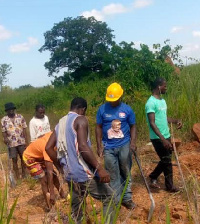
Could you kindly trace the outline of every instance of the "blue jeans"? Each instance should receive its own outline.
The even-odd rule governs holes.
[[[124,145],[118,148],[110,149],[104,149],[105,168],[109,173],[111,178],[110,185],[114,191],[117,203],[118,202],[119,202],[121,196],[126,183],[127,178],[129,177],[129,182],[123,198],[122,202],[126,202],[132,200],[131,181],[131,176],[132,158],[132,154],[130,151],[130,142],[129,142]]]

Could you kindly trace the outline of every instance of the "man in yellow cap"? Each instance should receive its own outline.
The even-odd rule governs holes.
[[[100,106],[97,113],[96,120],[96,130],[97,152],[100,157],[104,154],[105,164],[105,168],[110,174],[111,179],[110,184],[114,191],[117,199],[119,203],[119,201],[126,183],[127,178],[129,178],[129,182],[122,200],[122,205],[129,209],[134,209],[136,204],[132,201],[131,180],[130,175],[132,163],[131,151],[136,149],[136,128],[135,115],[131,107],[120,101],[123,94],[123,90],[121,86],[117,83],[112,83],[107,89],[106,100],[108,102]]]

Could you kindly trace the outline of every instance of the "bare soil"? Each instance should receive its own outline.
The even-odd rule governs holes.
[[[15,189],[9,188],[9,205],[11,206],[15,198],[19,195],[17,206],[14,213],[13,223],[19,224],[23,224],[27,223],[32,224],[40,224],[45,223],[50,224],[54,224],[58,223],[58,212],[62,218],[65,219],[64,223],[68,223],[66,220],[66,213],[69,212],[69,200],[60,199],[58,195],[55,207],[49,213],[45,212],[45,205],[39,182],[35,182],[28,178],[29,179],[19,181]],[[164,178],[161,174],[159,181],[161,187],[160,191],[152,190],[153,197],[156,205],[152,222],[154,224],[166,223],[166,209],[169,208],[170,214],[170,219],[172,224],[188,224],[195,223],[192,217],[194,211],[189,211],[189,206],[185,191],[184,190],[179,171],[177,166],[173,166],[174,174],[174,181],[176,186],[181,188],[181,192],[172,194],[165,191],[164,182]],[[135,161],[132,169],[133,187],[132,185],[133,195],[133,200],[137,205],[136,210],[130,211],[123,207],[121,207],[117,223],[128,223],[139,223],[143,224],[147,223],[147,219],[150,206],[150,199]],[[194,192],[193,184],[196,180],[199,184],[200,174],[200,143],[196,141],[184,144],[181,144],[177,151],[179,155],[179,161],[181,165],[190,197],[191,203],[193,205],[195,199],[197,206],[200,201],[199,192],[196,192],[196,197],[192,196]],[[138,153],[144,173],[147,178],[149,174],[156,165],[155,162],[159,160],[152,146],[151,145],[147,145],[139,149]],[[93,200],[99,217],[100,216],[101,210],[101,203],[97,201]],[[91,200],[88,196],[87,203],[87,209],[89,216],[92,212]],[[0,169],[0,184],[2,188],[4,182],[2,169]],[[0,155],[4,165],[6,160],[4,155]],[[67,193],[67,187],[65,183],[64,186]],[[172,163],[176,163],[175,158]]]

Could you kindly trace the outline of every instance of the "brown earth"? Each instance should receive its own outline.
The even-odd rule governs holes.
[[[154,224],[166,223],[166,209],[168,206],[170,213],[170,219],[172,224],[188,224],[195,223],[191,216],[195,217],[195,212],[193,211],[188,211],[194,205],[194,199],[199,210],[200,196],[198,191],[195,192],[194,184],[196,179],[200,187],[199,181],[200,177],[200,143],[196,142],[181,144],[178,149],[179,159],[184,175],[186,184],[190,198],[191,207],[190,206],[187,199],[180,176],[179,171],[177,166],[173,166],[174,172],[174,178],[175,184],[182,188],[181,192],[172,194],[169,193],[164,190],[164,176],[160,177],[159,181],[162,187],[159,191],[152,190],[153,197],[155,201],[155,209],[152,222]],[[15,198],[19,195],[19,197],[15,211],[13,221],[17,224],[24,224],[28,222],[30,224],[43,224],[41,223],[54,224],[59,223],[57,218],[60,210],[60,216],[64,218],[69,210],[69,200],[65,200],[58,198],[55,206],[49,213],[45,212],[45,205],[39,183],[34,182],[31,178],[20,181],[15,189],[9,188],[9,204],[11,206]],[[117,224],[139,223],[143,224],[147,223],[147,218],[150,206],[150,201],[149,196],[144,185],[135,161],[132,169],[133,185],[132,189],[133,191],[133,200],[137,205],[136,210],[130,211],[123,207],[121,208],[118,219]],[[159,161],[151,145],[147,145],[139,149],[138,153],[145,176],[147,176],[152,171],[156,164],[152,161]],[[99,218],[101,211],[101,204],[97,201],[93,200]],[[91,213],[92,211],[91,200],[88,196],[87,203],[88,204],[87,211],[91,218]],[[3,174],[0,168],[1,188],[3,185]],[[5,156],[1,155],[3,163],[6,161]],[[64,186],[66,190],[66,192],[68,187]],[[175,159],[172,163],[176,163]],[[200,214],[198,210],[196,214]],[[63,223],[68,223],[67,221]]]

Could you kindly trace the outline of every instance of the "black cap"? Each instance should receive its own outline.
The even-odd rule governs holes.
[[[7,103],[5,105],[5,111],[16,109],[15,105],[11,102]]]

